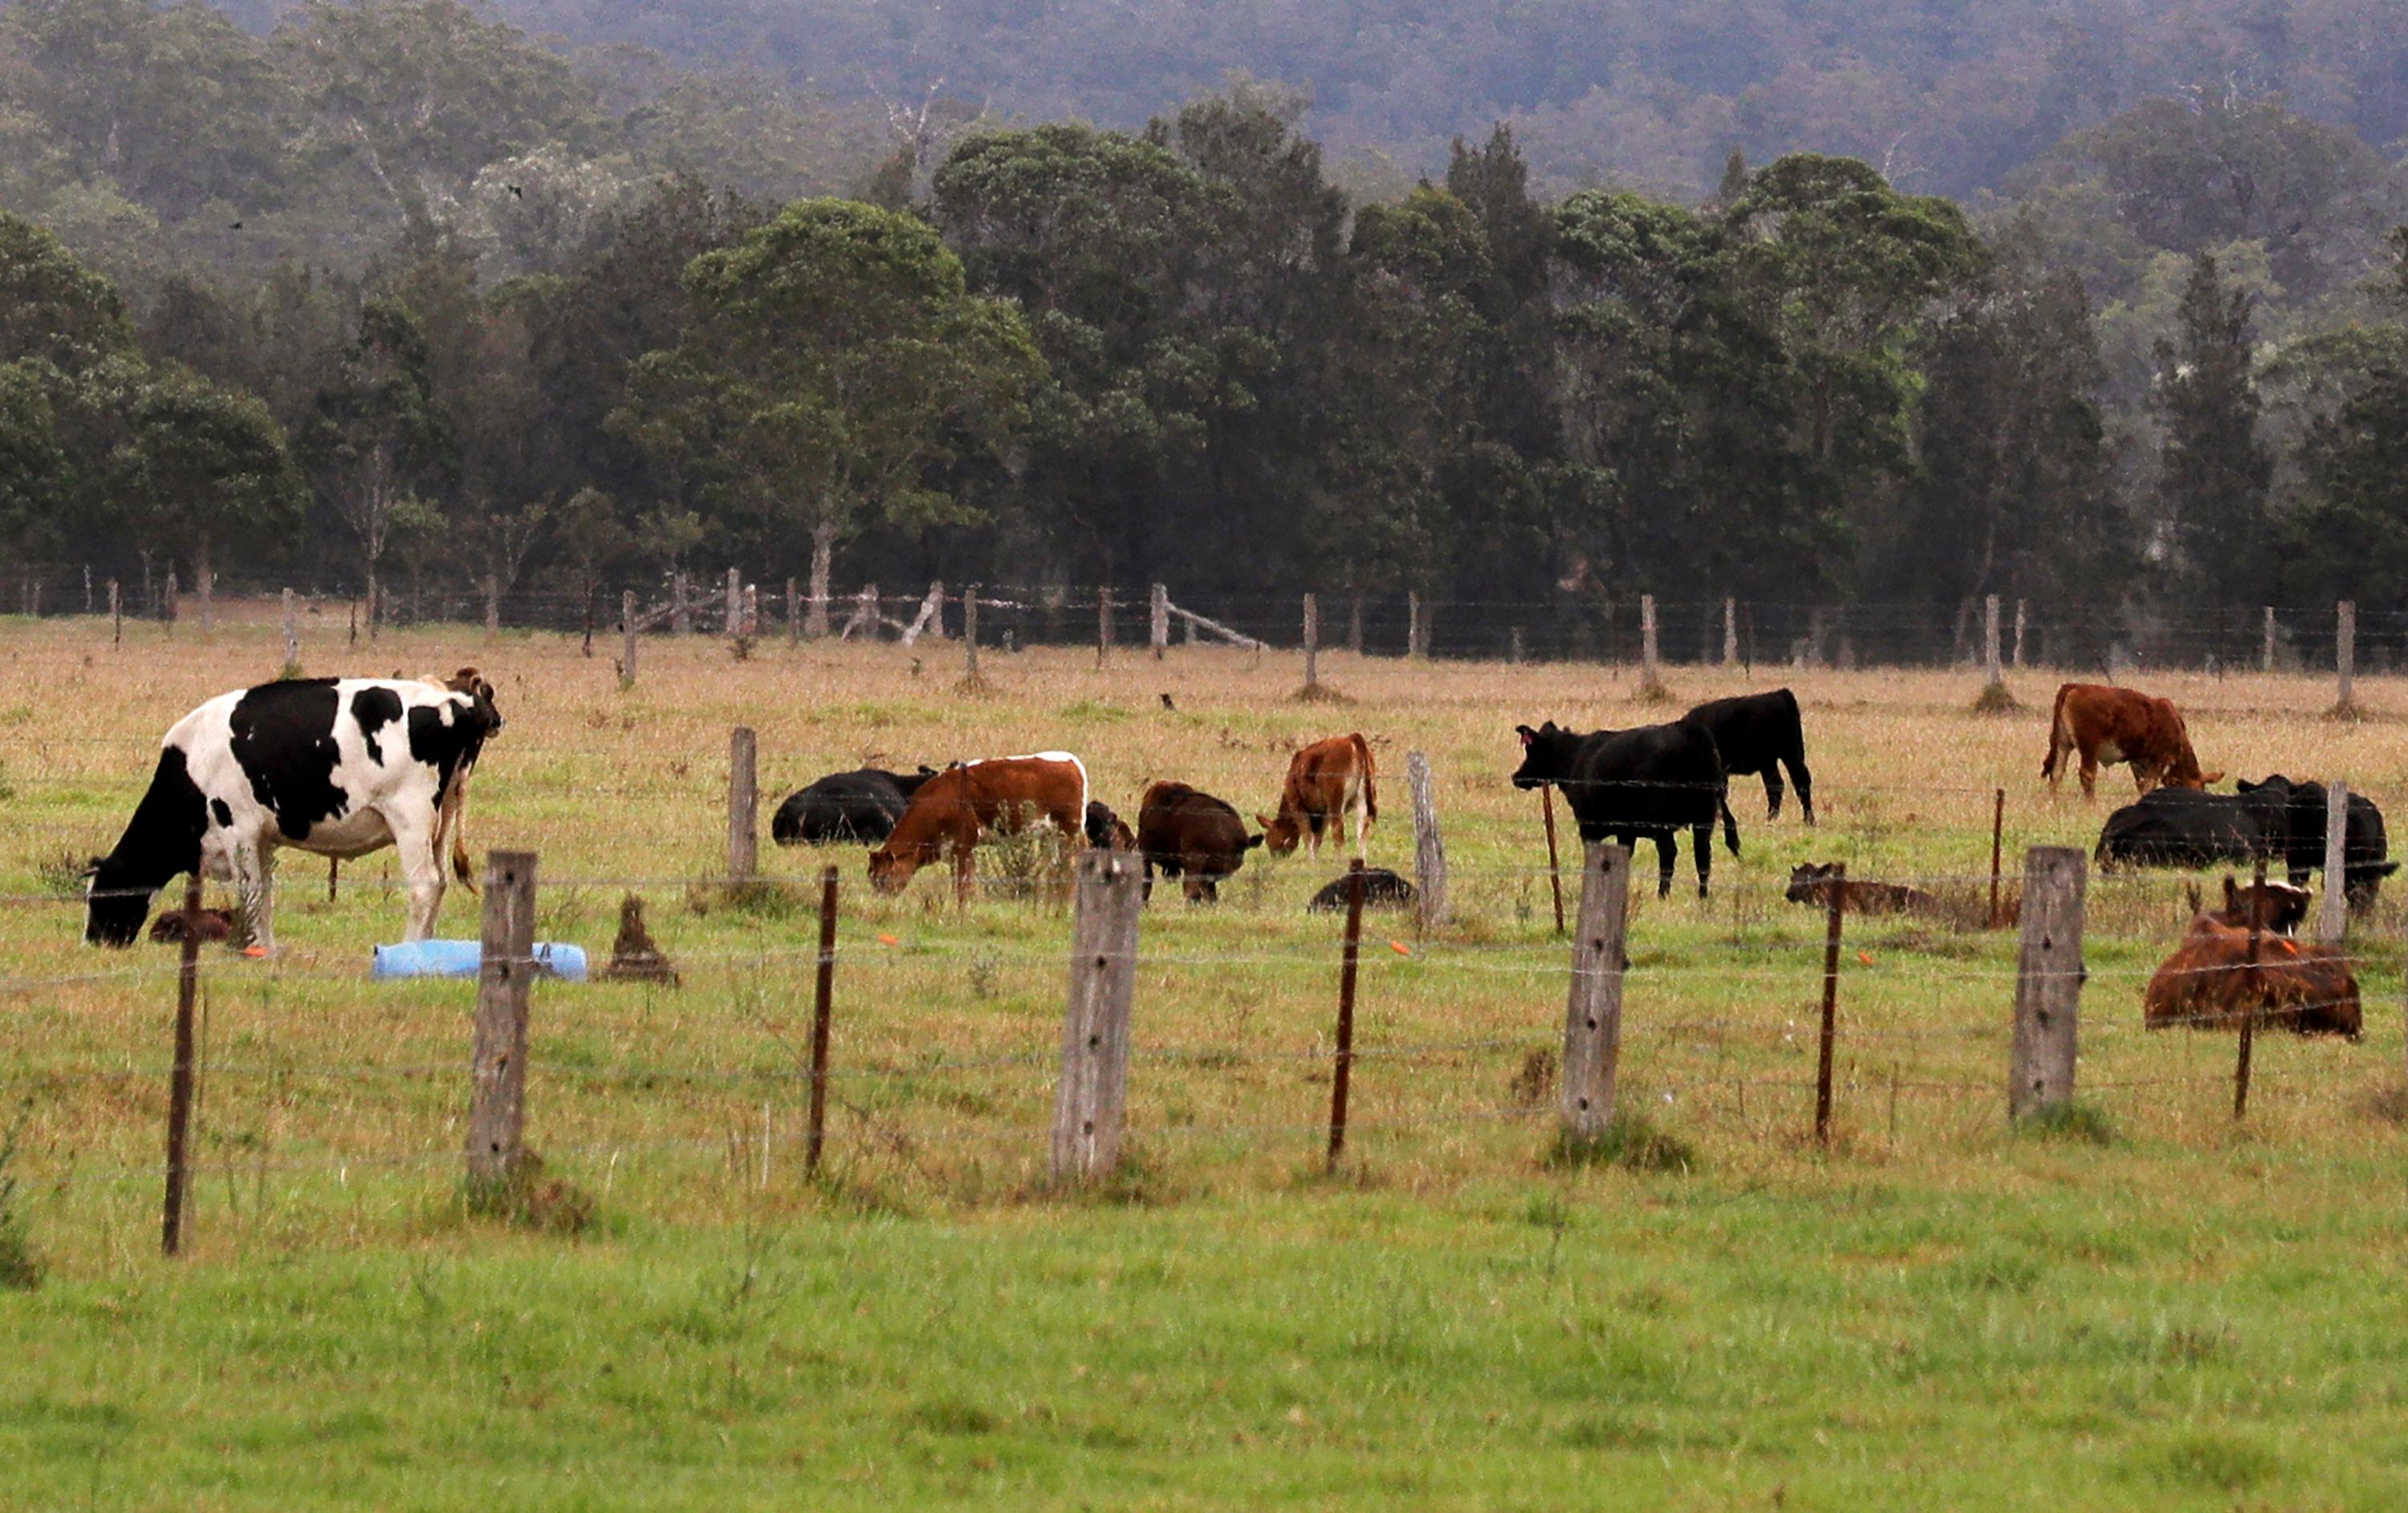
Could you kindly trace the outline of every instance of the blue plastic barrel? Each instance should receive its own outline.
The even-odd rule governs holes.
[[[432,977],[472,978],[478,975],[481,961],[481,943],[476,940],[431,939],[375,947],[371,976],[378,979]],[[587,977],[587,958],[583,949],[570,943],[535,943],[531,953],[540,971],[566,980],[581,981]]]

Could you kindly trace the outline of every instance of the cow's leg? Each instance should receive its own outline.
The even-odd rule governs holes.
[[[1708,897],[1713,856],[1712,842],[1713,825],[1711,821],[1707,824],[1692,828],[1693,860],[1697,870],[1698,898],[1703,899]]]
[[[967,843],[960,837],[956,836],[953,845],[956,903],[958,907],[966,907],[969,901],[974,882],[974,862],[975,835]]]
[[[439,825],[434,813],[408,815],[384,810],[382,814],[394,841],[402,872],[407,902],[405,941],[423,941],[432,936],[445,892],[445,858],[438,847]]]
[[[1811,774],[1802,758],[1799,756],[1785,761],[1790,780],[1796,790],[1804,824],[1811,828],[1816,824],[1813,802]]]
[[[1668,827],[1656,835],[1659,867],[1658,898],[1669,897],[1677,861],[1677,831]]]
[[[1778,819],[1784,792],[1777,764],[1768,761],[1762,775],[1768,804],[1768,819]]]
[[[227,850],[241,923],[250,942],[270,955],[274,953],[272,848],[260,838],[249,837],[232,842]]]
[[[2085,800],[2095,800],[2095,786],[2100,767],[2096,752],[2086,748],[2080,751],[2078,776]]]

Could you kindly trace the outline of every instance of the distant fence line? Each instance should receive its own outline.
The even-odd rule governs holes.
[[[1543,601],[1442,600],[1409,592],[1195,595],[1170,585],[941,584],[894,592],[873,582],[831,592],[819,615],[796,578],[754,580],[731,568],[720,582],[672,573],[636,589],[618,583],[588,592],[454,584],[385,584],[373,612],[357,597],[304,591],[297,595],[307,642],[322,642],[327,616],[338,614],[346,642],[374,638],[381,627],[457,624],[612,637],[638,633],[799,640],[823,621],[831,639],[958,641],[973,618],[982,648],[1094,645],[1100,654],[1203,643],[1254,649],[1506,661],[1579,661],[1642,669],[1651,664],[1828,668],[1982,665],[1988,650],[1986,602],[1839,605],[1727,598],[1672,600],[1643,594],[1563,593]],[[1996,597],[1998,659],[2007,667],[2267,671],[2408,671],[2408,611],[2359,612],[2346,604],[2133,612],[2096,607],[2062,607],[2003,595]],[[23,575],[0,589],[6,609],[29,616],[130,617],[187,623],[204,615],[194,593],[167,571],[140,585],[75,574]],[[236,590],[221,580],[217,598],[273,596],[284,584]]]

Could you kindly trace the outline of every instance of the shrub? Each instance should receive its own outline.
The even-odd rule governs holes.
[[[1577,1140],[1568,1133],[1560,1131],[1545,1160],[1549,1167],[1612,1165],[1634,1171],[1687,1174],[1698,1164],[1695,1149],[1686,1140],[1658,1128],[1643,1110],[1626,1101],[1603,1132],[1593,1140]]]

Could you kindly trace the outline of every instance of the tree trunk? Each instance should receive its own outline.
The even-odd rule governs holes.
[[[373,644],[377,640],[380,607],[379,594],[378,563],[374,555],[367,558],[366,573],[366,618],[369,641]]]
[[[197,535],[194,552],[196,584],[201,605],[201,624],[205,634],[214,629],[213,582],[214,578],[208,535],[204,532]]]
[[[824,638],[829,633],[828,616],[833,554],[836,533],[833,525],[821,525],[813,529],[806,634],[812,638]]]

